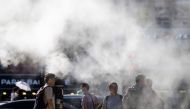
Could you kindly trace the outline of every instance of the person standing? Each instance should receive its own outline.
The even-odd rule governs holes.
[[[146,86],[144,90],[144,95],[147,101],[146,108],[147,109],[164,109],[164,103],[162,99],[160,98],[159,97],[156,92],[152,87],[153,83],[151,79],[146,79]]]
[[[14,97],[13,101],[25,99],[22,93],[25,91],[23,90],[18,88],[16,92],[16,97]]]
[[[118,94],[118,87],[117,83],[114,82],[110,84],[109,87],[110,95],[106,96],[103,102],[103,109],[122,109],[122,95]]]
[[[51,73],[47,73],[49,74],[46,74],[44,79],[45,83],[46,84],[42,87],[41,87],[37,93],[37,95],[34,107],[33,109],[55,109],[55,95],[53,91],[53,88],[55,84],[56,78],[57,77],[53,74]]]
[[[145,76],[141,74],[139,75],[137,75],[135,81],[137,83],[130,88],[128,90],[126,94],[123,99],[123,105],[124,109],[147,109],[145,108],[147,103],[145,102],[148,101],[143,98],[145,98],[144,96],[145,80]]]
[[[82,98],[82,103],[81,101],[82,109],[96,109],[96,108],[98,105],[98,101],[97,97],[91,94],[90,94],[89,90],[90,88],[88,84],[86,83],[82,83],[81,88],[84,95]]]
[[[18,91],[19,91],[18,87],[14,87],[12,90],[11,95],[11,101],[14,101],[15,99],[18,95]]]

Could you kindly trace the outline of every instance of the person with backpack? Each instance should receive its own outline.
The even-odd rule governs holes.
[[[82,98],[82,103],[81,101],[82,109],[96,109],[98,106],[98,101],[97,97],[91,94],[90,95],[89,88],[90,88],[88,84],[86,83],[82,83],[81,88],[84,95]]]
[[[118,94],[118,87],[117,83],[114,82],[110,84],[109,87],[110,95],[106,96],[103,102],[103,109],[122,109],[122,95]]]
[[[55,95],[53,91],[53,88],[55,84],[56,78],[57,77],[53,74],[51,73],[47,73],[49,74],[46,74],[44,79],[45,83],[45,85],[39,89],[37,93],[35,102],[34,107],[33,109],[55,109]]]

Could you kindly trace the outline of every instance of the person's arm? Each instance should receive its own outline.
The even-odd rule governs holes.
[[[82,99],[82,104],[81,102],[82,106],[82,109],[88,109],[87,106],[87,99],[85,95]]]
[[[122,107],[123,109],[127,109],[128,101],[129,91],[127,91],[127,92],[123,97],[122,103]]]
[[[119,95],[120,99],[120,104],[119,109],[123,109],[123,105],[122,100],[123,102],[123,96],[121,95]]]
[[[45,98],[47,101],[47,109],[54,109],[53,98],[54,100],[53,95],[53,89],[51,87],[47,87],[45,90]]]
[[[83,109],[88,109],[87,106],[86,102],[83,106]]]
[[[53,104],[53,103],[52,99],[48,99],[48,102],[47,109],[54,109]]]
[[[102,109],[106,109],[107,107],[107,99],[106,101],[107,97],[108,96],[106,96],[103,101]]]

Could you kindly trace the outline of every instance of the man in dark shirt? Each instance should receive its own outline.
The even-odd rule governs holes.
[[[144,94],[143,94],[144,92],[143,91],[145,87],[145,76],[141,74],[141,75],[136,76],[136,84],[134,85],[130,88],[128,90],[126,94],[123,99],[123,105],[124,109],[145,109],[146,101],[144,98]]]

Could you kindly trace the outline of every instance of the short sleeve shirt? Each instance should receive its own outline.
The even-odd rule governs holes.
[[[98,100],[96,96],[89,94],[85,94],[82,99],[81,105],[84,106],[86,104],[88,109],[94,109],[93,102],[95,106],[97,103],[98,105]]]
[[[110,95],[106,97],[103,102],[103,109],[122,109],[122,96],[120,95],[113,95],[115,96]]]

